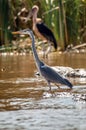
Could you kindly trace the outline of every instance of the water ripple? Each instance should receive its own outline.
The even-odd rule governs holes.
[[[40,78],[11,78],[9,79],[0,80],[0,83],[10,83],[15,84],[28,83],[40,82],[44,80]]]

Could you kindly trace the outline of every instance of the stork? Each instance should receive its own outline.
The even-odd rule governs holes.
[[[33,26],[33,30],[36,36],[42,40],[42,41],[47,42],[48,42],[49,46],[47,50],[46,51],[45,53],[44,46],[43,47],[43,51],[44,53],[43,54],[44,58],[45,56],[46,58],[51,50],[51,48],[52,42],[56,51],[57,47],[57,42],[55,37],[53,33],[43,22],[40,18],[37,18],[38,10],[39,12],[39,7],[36,5],[34,5],[31,10],[28,16],[25,21],[29,21],[27,20],[30,19],[32,17]]]

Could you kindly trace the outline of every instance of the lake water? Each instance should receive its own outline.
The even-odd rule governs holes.
[[[39,77],[35,76],[36,69],[32,54],[12,55],[14,54],[6,55],[5,53],[2,55],[0,55],[0,130],[86,130],[86,78],[71,78],[69,79],[72,83],[74,86],[72,90],[69,90],[69,88],[63,85],[60,85],[61,89],[58,89],[55,85],[53,86],[52,84],[52,91],[50,92],[45,80]],[[53,66],[68,66],[74,68],[85,68],[86,70],[86,54],[50,54],[48,58],[44,60],[48,65]],[[42,59],[41,55],[40,58]]]

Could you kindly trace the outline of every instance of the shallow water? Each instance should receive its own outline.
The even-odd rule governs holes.
[[[61,89],[59,89],[55,86],[56,85],[52,86],[52,91],[50,92],[48,87],[44,79],[35,76],[36,69],[32,54],[24,55],[6,55],[4,54],[0,56],[0,130],[86,130],[86,78],[73,78],[69,79],[73,84],[74,86],[72,90],[63,85],[60,85]],[[86,68],[86,55],[84,54],[50,54],[48,58],[48,59],[43,60],[49,65],[54,66],[67,66],[75,68]]]

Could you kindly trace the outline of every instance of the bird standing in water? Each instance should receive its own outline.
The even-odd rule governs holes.
[[[54,84],[58,83],[66,85],[70,88],[74,87],[73,86],[69,81],[61,76],[53,69],[41,61],[38,56],[35,46],[35,41],[33,33],[30,29],[26,29],[24,30],[19,31],[11,33],[14,34],[25,34],[30,35],[30,36],[32,40],[32,49],[35,62],[38,70],[41,76],[44,77],[44,78],[47,82],[49,86],[49,87],[51,91],[51,84],[49,83],[56,83]]]
[[[45,52],[44,45],[43,48],[43,52],[44,52],[43,56],[46,57],[47,57],[49,53],[51,50],[52,45],[51,47],[52,43],[53,43],[55,50],[57,49],[57,44],[56,39],[52,31],[44,24],[40,18],[37,18],[38,10],[39,12],[39,7],[35,5],[34,5],[31,10],[28,16],[25,21],[28,21],[28,18],[29,20],[32,16],[33,26],[33,30],[37,37],[44,41],[44,42],[48,42],[49,45],[47,50]]]

